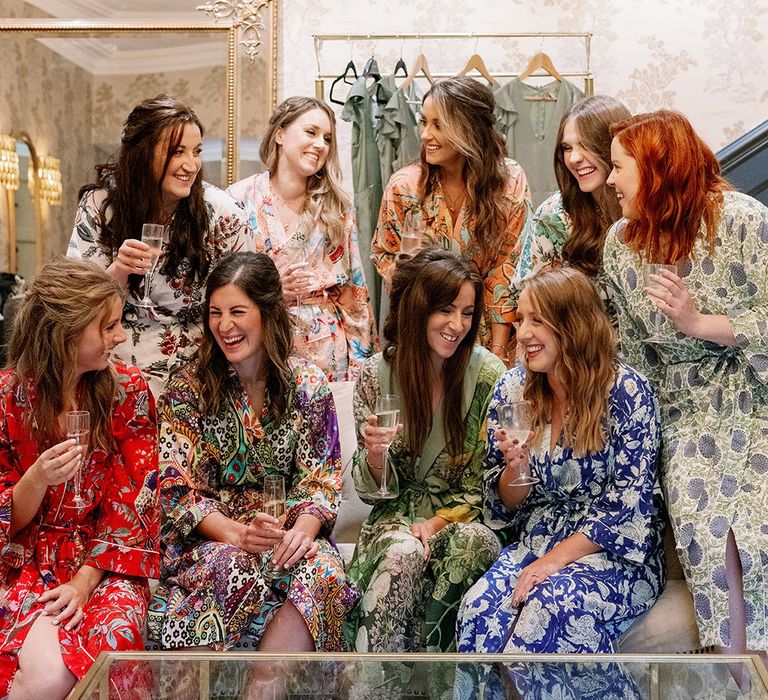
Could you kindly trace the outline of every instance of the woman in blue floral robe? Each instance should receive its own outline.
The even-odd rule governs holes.
[[[484,501],[485,523],[498,530],[507,529],[513,542],[463,599],[458,621],[458,649],[467,652],[611,652],[614,640],[658,598],[664,583],[662,508],[655,491],[659,427],[655,397],[647,379],[629,367],[614,361],[614,338],[595,287],[582,273],[566,268],[546,271],[528,281],[520,297],[518,341],[525,352],[525,367],[518,366],[505,374],[497,385],[489,409]],[[534,421],[530,448],[508,439],[498,424],[499,405],[526,399],[532,402]],[[591,420],[581,396],[593,393],[597,400],[597,446],[587,443],[582,427]],[[529,488],[509,486],[516,473],[514,466],[526,458],[538,483]],[[578,396],[567,388],[579,386]]]

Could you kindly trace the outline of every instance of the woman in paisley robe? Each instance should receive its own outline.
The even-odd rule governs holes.
[[[607,237],[604,256],[606,272],[614,288],[622,351],[627,360],[646,373],[659,391],[663,431],[662,476],[678,553],[694,599],[701,642],[735,654],[754,649],[765,659],[768,648],[768,429],[768,255],[768,208],[751,197],[737,192],[721,177],[717,160],[682,114],[661,110],[613,125],[612,170],[608,183],[616,189],[625,219],[617,223]],[[676,268],[643,284],[645,263],[668,263]],[[648,342],[653,333],[661,342]]]
[[[340,554],[327,539],[334,523],[341,495],[340,447],[334,403],[325,377],[317,367],[290,354],[291,327],[277,269],[269,257],[259,253],[237,253],[224,257],[209,275],[206,292],[203,341],[193,359],[171,377],[161,401],[160,459],[162,504],[164,512],[161,586],[153,602],[150,617],[150,633],[165,649],[206,645],[218,649],[231,649],[244,636],[257,640],[262,651],[343,651],[341,628],[344,615],[357,598],[347,583]],[[282,475],[287,485],[285,522],[264,512],[263,482],[266,475]]]
[[[142,638],[150,595],[147,579],[159,576],[159,509],[157,499],[157,426],[154,402],[140,371],[112,360],[112,350],[127,339],[121,324],[122,294],[119,285],[94,264],[61,259],[41,268],[18,312],[9,348],[9,367],[0,373],[0,576],[0,696],[15,700],[62,699],[83,678],[100,652],[143,650]],[[111,675],[112,686],[122,698],[148,698],[151,678],[141,666]],[[66,436],[65,412],[84,409],[90,413],[90,433],[85,448]],[[83,505],[76,505],[72,476],[80,469]]]
[[[614,334],[594,284],[584,274],[569,267],[540,272],[526,283],[518,304],[518,338],[525,362],[506,373],[497,385],[489,408],[484,501],[486,523],[493,528],[509,530],[512,543],[463,599],[458,624],[458,650],[468,652],[612,652],[614,639],[653,604],[663,589],[663,506],[655,491],[659,430],[655,395],[648,381],[633,369],[617,361]],[[525,399],[531,403],[532,433],[522,445],[499,428],[499,406]],[[538,483],[523,486],[512,483],[526,462]]]
[[[481,478],[485,414],[491,390],[505,368],[499,359],[475,343],[483,307],[483,285],[475,265],[450,251],[431,247],[409,260],[399,261],[393,275],[390,312],[385,327],[387,347],[365,363],[355,386],[354,410],[358,431],[358,446],[353,465],[354,481],[362,500],[375,506],[362,527],[349,577],[362,593],[361,603],[349,617],[349,642],[358,651],[455,651],[455,618],[460,597],[497,556],[500,546],[494,534],[481,523]],[[378,494],[383,465],[382,430],[375,415],[377,396],[392,393],[400,395],[403,430],[388,449],[392,467],[386,486],[397,496],[389,501]]]

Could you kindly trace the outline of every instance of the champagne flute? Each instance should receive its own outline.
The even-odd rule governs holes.
[[[389,448],[396,435],[400,411],[400,396],[395,394],[384,394],[377,397],[375,410],[379,428],[383,428],[387,431],[384,438],[386,442],[380,486],[377,492],[378,497],[384,499],[396,498],[397,494],[388,489],[389,471],[390,466],[389,459]]]
[[[673,340],[669,333],[665,338],[663,331],[666,324],[666,319],[664,315],[656,306],[653,299],[649,299],[652,303],[651,320],[654,330],[653,334],[645,339],[645,342],[652,343],[667,343]],[[644,266],[644,286],[652,289],[664,290],[663,286],[651,279],[651,275],[661,275],[663,270],[667,270],[677,275],[677,267],[674,265],[654,263],[649,263]]]
[[[268,475],[264,477],[263,512],[281,521],[281,527],[284,522],[286,512],[285,493],[285,481],[283,476],[279,475]],[[283,573],[281,567],[273,567],[270,562],[275,550],[267,552],[268,556],[267,563],[263,574],[265,581],[270,585],[274,583]]]
[[[142,242],[148,245],[150,249],[151,261],[150,267],[145,274],[144,283],[144,296],[140,301],[136,302],[136,306],[143,308],[154,308],[155,304],[149,296],[150,285],[155,271],[165,237],[165,227],[158,224],[144,223],[142,229]]]
[[[423,247],[423,239],[421,229],[421,213],[419,209],[412,209],[405,212],[402,224],[400,230],[400,251],[396,255],[396,259],[410,259]]]
[[[518,401],[511,403],[499,405],[497,409],[498,426],[504,430],[508,439],[512,440],[517,439],[521,446],[527,441],[530,434],[532,423],[532,416],[531,403],[527,401]],[[528,486],[538,483],[539,479],[531,475],[530,468],[530,460],[520,467],[518,476],[507,485],[514,486]]]
[[[71,504],[66,504],[67,507],[76,508],[82,508],[90,503],[90,499],[85,498],[81,492],[82,476],[82,472],[89,458],[88,451],[90,428],[90,415],[88,411],[80,410],[73,410],[65,413],[65,418],[66,434],[69,439],[75,439],[77,446],[85,446],[81,464],[76,471],[73,477],[73,489],[74,495]]]
[[[301,231],[297,230],[291,238],[287,240],[281,250],[282,254],[281,258],[281,273],[290,266],[295,264],[308,262],[308,247]],[[293,332],[294,336],[303,337],[305,334],[303,330],[302,309],[302,294],[297,294],[295,298],[295,303],[290,305],[296,310],[294,311],[296,322],[293,326]]]

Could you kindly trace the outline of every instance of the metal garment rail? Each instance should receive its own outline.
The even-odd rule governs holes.
[[[424,40],[450,39],[505,39],[540,38],[542,41],[547,38],[562,38],[583,40],[585,48],[585,67],[580,70],[558,71],[563,77],[576,78],[583,78],[585,96],[594,96],[594,77],[590,67],[592,32],[533,32],[511,33],[448,33],[404,33],[392,34],[378,33],[356,34],[313,34],[317,69],[315,84],[316,97],[324,100],[325,92],[325,80],[337,78],[338,74],[322,73],[320,58],[323,42],[330,41],[341,41],[350,43],[367,41],[408,40],[417,40],[422,42],[422,49]],[[491,78],[517,78],[523,71],[514,73],[490,71]],[[432,77],[437,78],[454,77],[453,73],[432,73]],[[539,77],[547,74],[535,72],[531,77]]]

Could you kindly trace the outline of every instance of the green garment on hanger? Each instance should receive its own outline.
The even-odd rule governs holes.
[[[419,159],[421,144],[417,114],[420,113],[421,91],[412,83],[405,91],[396,86],[392,92],[391,96],[381,114],[377,131],[377,142],[380,154],[382,182],[385,187],[393,172]],[[387,76],[382,82],[391,81],[394,86],[394,76]]]
[[[508,155],[519,162],[525,172],[531,192],[534,207],[538,207],[545,199],[558,190],[553,164],[558,128],[563,115],[573,104],[584,97],[583,93],[569,81],[554,81],[542,86],[534,86],[515,79],[495,91],[497,123],[500,132],[505,140]],[[557,99],[549,101],[526,100],[525,97],[539,97],[548,94]]]

